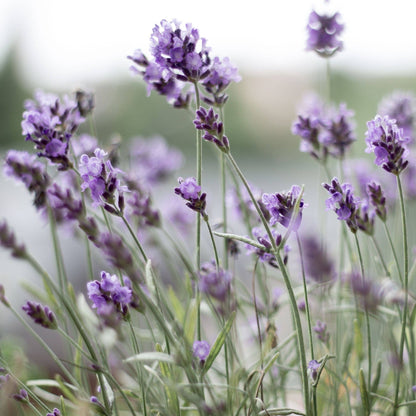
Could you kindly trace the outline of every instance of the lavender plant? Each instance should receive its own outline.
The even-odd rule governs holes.
[[[15,362],[0,348],[0,399],[15,402],[22,414],[47,416],[94,415],[235,415],[416,415],[415,261],[409,250],[412,235],[406,206],[413,196],[405,174],[416,167],[411,155],[416,108],[410,94],[396,95],[382,102],[379,115],[367,123],[365,142],[354,134],[353,112],[345,106],[317,99],[302,109],[291,130],[300,137],[300,150],[316,159],[327,175],[323,187],[329,195],[321,207],[335,212],[338,223],[324,234],[306,228],[301,219],[308,208],[308,189],[294,184],[289,191],[261,192],[249,183],[232,152],[237,140],[227,133],[224,117],[229,85],[242,79],[228,58],[215,57],[195,27],[164,20],[152,31],[149,58],[139,49],[130,56],[133,72],[143,77],[149,95],[153,90],[167,97],[168,104],[192,111],[196,138],[196,177],[172,179],[183,158],[161,138],[133,139],[128,161],[117,160],[100,146],[98,138],[78,132],[78,127],[93,115],[94,97],[83,91],[63,98],[38,91],[25,105],[21,130],[27,141],[34,143],[35,153],[10,150],[4,159],[4,174],[24,184],[33,197],[34,206],[48,222],[57,268],[47,272],[3,219],[0,224],[0,246],[36,270],[40,280],[30,292],[31,298],[21,307],[31,322],[7,296],[7,285],[0,285],[0,301],[47,353],[54,364],[54,373],[41,378],[22,377]],[[342,49],[340,14],[322,15],[312,11],[309,19],[307,49],[328,60]],[[357,188],[343,178],[349,175],[345,163],[352,145],[375,155],[375,165],[396,180],[397,192],[387,189],[394,181],[380,182],[378,173],[362,175]],[[60,244],[64,224],[72,228],[72,236],[85,244],[84,288],[78,289],[68,278],[68,259]],[[221,198],[202,190],[202,146],[211,146],[219,155]],[[160,181],[171,180],[171,193],[184,210],[179,215],[173,203],[155,207],[152,196]],[[222,230],[213,229],[209,217],[216,199],[222,206]],[[66,348],[57,352],[55,343],[44,341],[45,331],[55,333]],[[196,244],[190,247],[187,228],[195,223]],[[239,215],[228,213],[227,188]],[[230,225],[228,219],[231,215],[239,219]],[[97,261],[108,263],[97,271]]]

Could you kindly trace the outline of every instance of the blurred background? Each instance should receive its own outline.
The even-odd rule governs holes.
[[[95,119],[99,140],[108,144],[116,137],[126,141],[135,136],[148,137],[157,134],[165,137],[170,146],[179,147],[188,158],[180,176],[194,175],[194,130],[191,116],[184,111],[171,108],[164,98],[153,94],[147,99],[144,85],[139,78],[130,75],[127,55],[139,48],[147,53],[152,27],[162,19],[176,18],[184,23],[191,22],[208,41],[214,55],[228,56],[239,69],[243,81],[229,88],[230,99],[226,107],[227,134],[235,155],[251,182],[267,193],[287,189],[294,183],[305,184],[307,201],[314,201],[318,187],[319,172],[315,162],[307,155],[298,152],[299,139],[291,134],[290,129],[303,96],[312,90],[324,96],[326,89],[326,62],[314,53],[305,51],[307,18],[312,9],[340,11],[345,25],[344,50],[331,59],[331,98],[335,103],[344,102],[356,112],[357,140],[352,150],[355,155],[363,155],[366,121],[374,118],[380,99],[396,90],[416,91],[416,27],[414,20],[416,5],[413,0],[388,0],[310,1],[257,0],[243,7],[240,1],[212,0],[208,3],[182,0],[161,0],[150,2],[123,0],[117,3],[103,0],[1,0],[0,5],[0,151],[1,159],[9,148],[32,150],[21,134],[21,123],[24,99],[32,97],[36,89],[57,93],[71,93],[79,87],[94,92],[96,97]],[[47,227],[31,205],[31,197],[24,188],[1,176],[0,181],[0,218],[5,218],[38,259],[53,268]],[[0,282],[5,285],[7,296],[18,307],[26,296],[21,287],[22,281],[37,285],[38,280],[25,265],[11,261],[3,250],[0,254]],[[207,144],[205,153],[204,178],[217,169],[215,150]],[[65,248],[73,256],[80,256],[84,248],[75,243],[66,243]],[[1,310],[0,329],[5,327],[10,317]],[[71,275],[83,274],[82,269],[72,268]],[[312,213],[319,210],[310,203]],[[82,131],[89,132],[87,122]]]

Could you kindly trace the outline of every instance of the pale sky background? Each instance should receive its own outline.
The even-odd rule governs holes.
[[[148,52],[149,38],[153,26],[164,18],[169,20],[176,18],[184,23],[191,22],[207,40],[215,55],[228,56],[239,68],[241,72],[282,71],[286,72],[315,70],[323,61],[311,52],[305,52],[306,26],[308,16],[312,8],[330,7],[341,12],[346,27],[343,37],[345,50],[331,61],[334,68],[344,67],[350,71],[379,74],[393,73],[416,74],[416,0],[357,0],[331,1],[329,5],[322,0],[274,0],[238,1],[217,0],[205,1],[191,0],[112,0],[0,0],[0,62],[4,57],[8,48],[14,42],[19,44],[18,55],[24,77],[30,85],[54,88],[67,87],[120,76],[129,76],[127,56],[138,48]]]

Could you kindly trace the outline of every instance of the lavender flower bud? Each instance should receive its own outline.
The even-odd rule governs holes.
[[[5,162],[5,166],[4,170],[6,175],[22,181],[30,192],[35,194],[34,203],[35,207],[38,209],[45,206],[46,200],[46,191],[50,183],[50,178],[45,169],[45,166],[37,160],[35,156],[23,151],[10,150],[7,154]]]
[[[27,256],[26,248],[25,248],[24,244],[17,244],[14,233],[10,230],[5,220],[0,222],[0,245],[7,249],[10,249],[13,257],[19,258],[23,258]]]
[[[8,301],[5,296],[5,290],[3,285],[1,283],[0,285],[0,301],[7,307],[11,306],[10,305]]]
[[[396,121],[386,116],[382,117],[377,115],[374,120],[369,121],[367,124],[368,129],[366,133],[366,142],[367,146],[366,151],[368,153],[374,152],[376,158],[374,163],[381,167],[385,170],[397,176],[405,169],[408,164],[407,156],[409,152],[407,148],[407,144],[410,138],[403,137],[403,131],[397,127]]]
[[[199,359],[201,363],[205,362],[209,354],[210,350],[210,346],[207,341],[195,341],[193,344],[193,356]]]
[[[224,302],[227,298],[230,290],[231,280],[231,274],[227,271],[221,268],[216,266],[215,261],[202,263],[199,273],[199,287],[202,293],[205,293],[211,296],[221,302]]]
[[[316,324],[313,328],[313,330],[317,335],[318,339],[325,343],[327,343],[329,340],[329,334],[327,331],[327,324],[317,319]]]
[[[313,50],[321,56],[325,57],[329,57],[333,55],[338,51],[341,51],[343,47],[343,43],[339,38],[344,28],[343,24],[339,23],[340,14],[336,13],[331,16],[326,14],[320,15],[316,12],[312,11],[309,17],[307,28],[308,33],[307,46],[306,50]]]
[[[29,316],[33,319],[34,322],[46,328],[51,329],[57,329],[58,327],[54,313],[50,310],[48,306],[42,306],[41,304],[34,302],[28,301],[22,308],[27,314]]]
[[[270,224],[273,225],[279,223],[288,228],[292,222],[292,231],[296,232],[300,225],[302,218],[302,212],[304,205],[303,199],[300,200],[298,212],[295,212],[296,203],[301,193],[301,189],[299,186],[293,185],[290,191],[273,194],[263,194],[262,201],[264,205],[270,213]]]
[[[47,413],[47,415],[45,416],[61,416],[61,413],[59,409],[55,408],[54,408],[52,413]]]
[[[22,389],[18,392],[20,393],[15,394],[11,397],[14,397],[12,398],[19,402],[25,403],[29,402],[29,399],[27,391],[24,389]]]
[[[317,379],[318,373],[320,366],[319,362],[315,360],[311,360],[308,364],[308,369],[310,373],[310,378],[311,376],[312,381],[314,381]]]
[[[201,188],[196,182],[196,178],[190,178],[184,179],[180,177],[178,180],[180,186],[174,189],[175,193],[180,196],[184,199],[188,201],[187,206],[191,209],[195,211],[200,213],[206,221],[208,217],[205,211],[206,205],[206,193],[201,193]]]
[[[386,221],[386,215],[387,217],[386,208],[386,199],[384,193],[379,184],[373,181],[367,185],[367,192],[369,196],[371,204],[372,204],[378,217],[384,222]]]

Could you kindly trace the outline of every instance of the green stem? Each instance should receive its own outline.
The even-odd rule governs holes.
[[[292,312],[294,316],[295,323],[298,340],[298,348],[301,361],[301,370],[303,390],[306,414],[310,414],[309,389],[309,383],[307,373],[307,367],[305,347],[302,330],[301,322],[296,300],[288,273],[280,254],[279,250],[274,239],[270,228],[258,204],[244,175],[229,151],[227,157],[237,173],[245,187],[268,235],[270,241],[272,245],[272,249],[283,277],[289,296]]]
[[[378,256],[382,264],[384,270],[386,274],[386,276],[391,277],[391,275],[385,262],[379,246],[376,239],[375,238],[373,234],[371,237],[375,247],[378,254]]]
[[[387,236],[389,243],[390,247],[392,251],[396,266],[399,275],[400,281],[403,285],[403,278],[399,262],[395,248],[394,244],[392,240],[391,235],[387,226],[386,222],[383,222],[385,232]]]
[[[51,288],[57,295],[67,311],[72,321],[76,327],[80,334],[87,348],[90,353],[92,359],[97,366],[99,361],[97,356],[88,336],[80,320],[75,311],[74,306],[69,303],[67,299],[59,290],[49,275],[31,255],[27,254],[25,258],[29,263],[49,285]],[[103,377],[100,371],[97,373],[106,410],[110,412],[111,408],[110,404],[105,387]]]
[[[366,320],[367,334],[367,343],[368,365],[368,375],[367,384],[370,389],[371,385],[372,362],[372,347],[371,336],[369,316],[368,310],[364,306],[364,311]],[[364,265],[362,255],[358,238],[357,233],[354,233],[355,240],[358,254],[362,277],[363,282],[365,280]]]
[[[399,362],[403,364],[403,358],[406,329],[408,309],[408,271],[409,267],[408,244],[406,216],[404,198],[402,186],[401,181],[399,176],[397,176],[397,184],[399,192],[399,196],[402,218],[403,243],[404,259],[404,267],[403,271],[404,275],[404,288],[405,298],[404,302],[402,320],[402,324],[399,348]],[[397,371],[396,380],[394,403],[394,414],[396,414],[398,405],[399,398],[400,382],[400,371]]]
[[[207,218],[205,221],[207,226],[212,244],[214,252],[215,259],[217,267],[218,270],[220,266],[220,265],[218,253],[216,246],[216,245],[213,234],[212,229],[208,220]]]
[[[123,213],[121,216],[121,217],[129,232],[132,237],[142,256],[145,263],[147,263],[148,259],[148,258],[142,246],[137,237],[126,218],[125,217]]]

